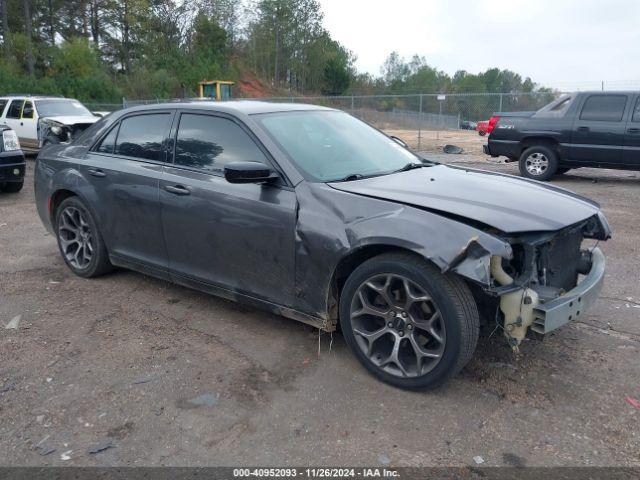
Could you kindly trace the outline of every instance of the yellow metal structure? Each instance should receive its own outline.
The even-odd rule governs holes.
[[[220,101],[229,100],[231,97],[231,87],[235,82],[220,80],[213,80],[211,81],[203,81],[198,83],[198,90],[199,98],[204,99],[213,99]]]

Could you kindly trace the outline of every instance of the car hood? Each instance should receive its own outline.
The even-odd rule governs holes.
[[[83,115],[79,116],[49,116],[44,118],[60,123],[64,125],[87,124],[91,124],[96,122],[101,118],[96,116]]]
[[[597,214],[600,209],[598,204],[567,190],[533,181],[507,175],[440,165],[353,181],[329,183],[331,187],[342,191],[401,203],[434,211],[474,220],[508,233],[539,231],[554,231],[579,222]]]

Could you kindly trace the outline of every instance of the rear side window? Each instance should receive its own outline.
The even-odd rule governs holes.
[[[207,115],[195,114],[182,114],[179,125],[175,151],[175,165],[186,166],[200,169],[210,172],[221,172],[225,164],[235,161],[252,161],[268,163],[265,156],[252,139],[241,127],[229,119]]]
[[[7,113],[6,118],[19,119],[21,116],[22,105],[24,101],[22,100],[13,100],[10,105]]]
[[[98,151],[97,152],[113,154],[115,151],[115,146],[116,136],[118,132],[118,124],[110,130],[110,131],[103,139],[94,151]]]
[[[169,125],[171,115],[167,113],[162,113],[158,114],[149,114],[130,117],[122,120],[115,145],[115,154],[144,159],[158,161],[165,161],[164,155],[163,144]]]
[[[622,120],[627,100],[627,96],[623,95],[591,95],[586,101],[582,109],[580,120],[605,121],[618,122]]]
[[[637,98],[639,99],[637,99],[634,111],[632,121],[636,122],[640,122],[640,97]]]

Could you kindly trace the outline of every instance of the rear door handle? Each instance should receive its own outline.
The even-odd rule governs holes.
[[[577,131],[582,132],[588,132],[590,130],[589,127],[583,126],[577,128]]]
[[[640,133],[640,128],[629,128],[628,130],[627,128],[627,133],[633,134],[637,134]]]
[[[88,171],[90,175],[101,178],[106,176],[106,174],[103,170],[95,168],[88,168],[90,169]]]
[[[188,188],[181,185],[176,185],[174,186],[168,185],[164,187],[164,189],[169,192],[178,195],[190,195],[191,192]]]

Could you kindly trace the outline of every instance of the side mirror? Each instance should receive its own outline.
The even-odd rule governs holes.
[[[237,184],[244,183],[261,183],[273,181],[278,178],[278,175],[268,166],[262,163],[248,161],[250,162],[231,162],[224,167],[224,174],[225,178],[228,182]]]
[[[408,144],[401,139],[395,136],[390,136],[390,138],[401,146],[407,149],[409,149],[409,148]]]

